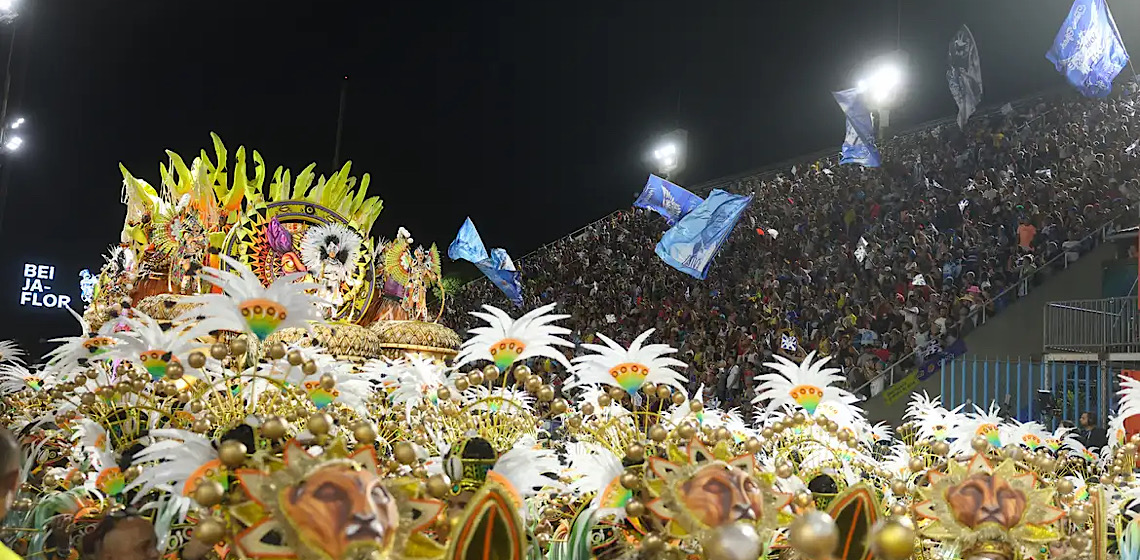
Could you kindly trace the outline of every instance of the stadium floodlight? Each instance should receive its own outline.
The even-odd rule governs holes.
[[[14,19],[18,16],[17,7],[17,0],[0,0],[0,22],[10,21]]]
[[[685,164],[685,149],[688,132],[680,128],[657,138],[648,158],[658,174],[665,178],[683,171]]]
[[[864,78],[858,81],[857,88],[866,95],[877,105],[885,105],[890,103],[896,96],[903,82],[903,74],[901,68],[896,63],[885,63],[873,70]]]
[[[13,121],[9,126],[13,129],[17,129],[22,125],[24,124],[25,120],[22,116]]]
[[[9,152],[13,152],[18,151],[22,147],[23,141],[22,137],[16,136],[11,136],[4,144],[4,149]]]

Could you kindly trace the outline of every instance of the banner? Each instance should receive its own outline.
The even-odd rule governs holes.
[[[913,390],[919,383],[916,371],[911,373],[900,379],[883,391],[883,397],[885,405],[889,406],[911,394]]]
[[[671,226],[703,202],[700,197],[673,183],[651,174],[643,190],[632,206],[652,210],[663,216]]]
[[[1110,93],[1113,81],[1128,62],[1128,55],[1105,0],[1075,0],[1069,13],[1046,56],[1074,87],[1087,97],[1105,97]]]
[[[846,134],[844,142],[841,148],[841,164],[857,163],[867,167],[878,167],[881,162],[880,156],[874,144],[874,132],[871,114],[863,102],[856,87],[839,92],[833,92],[834,97],[846,115]]]
[[[453,260],[466,260],[471,262],[517,306],[522,306],[523,302],[522,296],[521,277],[506,251],[500,248],[493,249],[489,255],[471,219],[468,216],[448,249],[448,256]]]
[[[942,365],[949,362],[966,353],[967,349],[964,339],[958,338],[954,343],[927,356],[918,368],[918,372],[919,380],[924,381],[941,371]]]
[[[702,280],[706,278],[713,259],[752,199],[752,196],[734,195],[719,189],[714,189],[706,200],[666,232],[656,247],[656,253],[663,261],[680,271]]]
[[[964,129],[969,118],[975,111],[982,98],[983,89],[980,66],[980,56],[974,39],[968,27],[964,24],[950,42],[948,59],[949,67],[946,74],[950,91],[959,109],[957,119],[960,129]]]

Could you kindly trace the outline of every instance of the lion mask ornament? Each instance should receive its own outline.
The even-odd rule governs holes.
[[[333,463],[314,470],[306,478],[295,485],[282,488],[278,497],[279,506],[302,546],[314,551],[323,551],[322,555],[335,560],[373,556],[377,553],[382,557],[392,548],[399,522],[399,514],[395,500],[374,473],[343,463]]]
[[[746,473],[723,462],[717,461],[703,467],[691,477],[679,485],[678,492],[679,502],[699,521],[707,527],[719,527],[743,520],[759,520],[763,512],[763,496],[760,488],[756,481]]]
[[[968,477],[960,483],[949,488],[947,495],[947,500],[958,522],[973,530],[986,523],[994,523],[1008,530],[1018,525],[1024,514],[1027,502],[1024,494],[1016,490],[1003,477],[982,473],[977,473]]]

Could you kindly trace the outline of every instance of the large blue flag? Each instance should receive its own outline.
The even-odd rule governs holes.
[[[1128,55],[1105,0],[1075,0],[1068,16],[1059,31],[1052,46],[1046,56],[1074,87],[1087,97],[1105,97],[1110,93],[1113,81],[1128,62]]]
[[[522,306],[523,302],[521,291],[521,275],[516,269],[506,251],[500,248],[492,249],[489,255],[471,219],[468,217],[461,227],[455,239],[448,248],[448,256],[453,260],[466,260],[473,263],[482,272],[517,306]]]
[[[874,143],[874,131],[871,114],[861,98],[859,91],[855,88],[837,92],[833,92],[833,96],[844,112],[846,117],[846,135],[841,150],[841,164],[857,163],[867,167],[878,167],[882,161]]]
[[[673,183],[651,174],[642,192],[632,206],[653,210],[661,214],[671,226],[703,202],[700,197]]]
[[[713,259],[752,199],[752,196],[734,195],[719,189],[714,189],[706,200],[666,232],[656,247],[656,253],[665,262],[678,270],[702,280],[706,278]]]

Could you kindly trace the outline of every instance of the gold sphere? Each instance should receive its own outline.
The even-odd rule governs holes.
[[[1070,521],[1075,525],[1082,528],[1089,520],[1089,515],[1087,511],[1082,508],[1073,508],[1068,515]]]
[[[191,426],[191,431],[200,434],[204,434],[212,429],[212,425],[209,420],[204,418],[201,418],[194,421]]]
[[[680,392],[672,393],[672,401],[675,405],[679,406],[685,403],[687,398],[684,394]]]
[[[683,440],[688,440],[694,437],[696,430],[691,424],[687,423],[682,423],[677,429],[677,433],[679,437]]]
[[[470,386],[469,381],[465,378],[460,377],[455,380],[454,385],[456,389],[461,392],[466,391]]]
[[[879,560],[905,560],[911,557],[915,549],[916,531],[910,519],[906,517],[893,517],[885,520],[880,520],[872,530],[871,543],[871,550]]]
[[[645,449],[642,445],[635,443],[626,447],[626,457],[635,462],[643,461]]]
[[[211,479],[203,478],[193,493],[194,500],[203,507],[212,507],[220,503],[224,497],[225,491],[221,484],[216,481]]]
[[[634,490],[640,487],[641,480],[636,474],[629,472],[625,472],[619,477],[620,484],[627,489]]]
[[[94,369],[87,369],[84,373],[85,376],[89,379],[93,380],[97,378],[99,373],[99,372]]]
[[[536,395],[539,401],[546,402],[552,401],[555,395],[554,390],[550,385],[544,385],[539,388]]]
[[[690,410],[693,412],[701,412],[703,409],[703,402],[692,400],[694,401],[690,401]]]
[[[139,379],[137,379],[130,382],[130,384],[132,391],[138,393],[143,391],[146,386],[146,382]],[[53,398],[59,398],[59,395],[53,394]],[[170,369],[168,366],[167,375],[171,374],[170,373]],[[180,368],[178,376],[181,377]],[[175,364],[171,364],[172,367]]]
[[[441,401],[445,401],[449,400],[452,396],[451,391],[446,387],[440,387],[436,392],[437,399]]]
[[[648,437],[652,440],[659,443],[665,440],[668,436],[668,431],[659,424],[652,426],[648,432]]]
[[[188,357],[188,363],[191,367],[195,369],[199,369],[205,366],[206,362],[206,355],[199,351],[196,351],[191,353]]]
[[[823,560],[830,557],[835,551],[839,542],[839,530],[833,519],[825,513],[812,510],[803,513],[789,526],[788,535],[789,543],[805,558],[813,560]]]
[[[1065,495],[1070,493],[1074,491],[1075,487],[1072,481],[1062,478],[1055,483],[1055,487],[1058,493]]]
[[[483,368],[483,375],[486,382],[493,382],[497,380],[500,374],[500,373],[497,367],[493,365]]]
[[[661,537],[656,534],[650,534],[642,539],[641,544],[642,550],[651,555],[653,555],[661,551],[665,547],[665,542]]]
[[[551,405],[550,409],[552,414],[556,415],[560,415],[566,413],[569,407],[567,402],[563,399],[559,398],[554,400]]]
[[[797,412],[793,417],[793,422],[797,424],[803,424],[807,419],[806,415],[802,412]]]
[[[483,384],[485,380],[485,377],[482,372],[476,370],[467,375],[467,379],[472,386],[478,386]]]
[[[610,387],[608,393],[611,398],[616,401],[619,401],[627,394],[626,391],[619,387]]]
[[[285,358],[287,354],[287,346],[282,342],[275,342],[270,344],[267,350],[267,353],[270,358],[274,360],[279,360]]]
[[[1077,534],[1070,537],[1069,542],[1071,547],[1079,552],[1087,549],[1091,541],[1088,537],[1082,534]]]
[[[416,455],[412,445],[406,442],[399,442],[394,446],[393,453],[398,462],[403,465],[409,465],[416,461]]]
[[[906,506],[900,503],[895,503],[891,508],[891,514],[895,516],[906,516],[908,511]]]
[[[705,558],[721,560],[756,560],[762,552],[762,541],[755,528],[747,523],[738,522],[725,525],[716,529],[712,536],[702,543],[703,552]]]
[[[222,540],[226,533],[224,524],[220,521],[214,518],[205,518],[193,529],[193,538],[198,540],[207,545],[213,546]]]
[[[658,395],[656,393],[657,385],[651,382],[644,382],[638,389],[648,397],[655,397]]]
[[[714,435],[715,439],[722,441],[729,440],[732,436],[731,432],[725,427],[720,427],[715,430]]]
[[[225,358],[229,355],[229,348],[225,344],[221,343],[213,343],[210,348],[210,353],[212,357],[218,360],[221,360]]]
[[[179,362],[171,362],[166,367],[165,378],[171,380],[177,380],[182,378],[185,372],[184,368]]]
[[[571,428],[576,429],[580,428],[582,424],[582,418],[578,416],[571,416],[568,420],[568,424]]]
[[[660,400],[664,400],[671,399],[673,395],[673,390],[667,385],[659,385],[656,389],[657,396]]]
[[[288,351],[286,356],[288,363],[292,366],[299,366],[303,364],[305,360],[302,352],[298,349],[293,349]]]
[[[920,457],[914,457],[910,459],[908,466],[912,472],[919,472],[925,469],[926,467],[925,461]]]
[[[745,442],[745,448],[748,453],[752,454],[756,454],[760,452],[762,447],[761,442],[755,438],[751,438]]]
[[[315,375],[318,371],[318,366],[315,361],[311,360],[302,363],[302,371],[304,375],[309,376]]]
[[[584,403],[580,408],[582,414],[587,416],[595,414],[595,408],[593,404],[589,403]]]
[[[270,440],[275,440],[283,438],[286,433],[286,425],[282,418],[274,416],[267,419],[261,424],[260,429],[261,435]]]
[[[608,408],[612,403],[612,399],[606,394],[602,394],[597,397],[597,401],[598,405],[604,408]]]
[[[801,491],[795,495],[794,500],[793,499],[795,505],[801,508],[805,508],[813,504],[813,500],[811,492]]]
[[[315,435],[320,436],[328,434],[333,425],[333,420],[331,416],[325,413],[317,412],[308,417],[307,424],[306,424],[309,431]]]
[[[901,497],[907,495],[909,490],[908,485],[905,481],[901,480],[896,480],[891,483],[891,492],[897,497]]]
[[[765,427],[761,432],[761,437],[767,440],[773,438],[775,435],[775,431],[771,428]]]
[[[374,424],[370,422],[364,421],[356,425],[353,430],[354,437],[358,443],[365,445],[371,445],[377,439],[377,432]]]
[[[645,513],[646,509],[644,505],[639,501],[634,499],[626,503],[625,508],[626,514],[630,517],[639,517]]]
[[[248,353],[248,341],[244,338],[236,338],[229,343],[229,352],[235,356],[239,356]]]
[[[977,436],[972,439],[971,443],[971,447],[978,453],[984,453],[988,449],[989,445],[988,441],[983,436]]]
[[[247,455],[247,448],[242,442],[235,440],[226,440],[221,443],[218,449],[218,456],[222,463],[228,467],[235,468],[239,466],[245,462]]]
[[[931,448],[933,453],[938,456],[945,456],[949,453],[950,447],[948,443],[944,441],[938,441],[933,444]]]
[[[429,494],[436,498],[443,498],[450,495],[451,485],[444,474],[435,474],[428,478],[426,487]]]
[[[776,475],[780,478],[785,479],[790,477],[793,473],[793,466],[786,462],[779,462],[776,467]]]
[[[536,375],[530,375],[525,382],[524,387],[527,392],[533,393],[538,391],[542,386],[542,378]],[[600,403],[600,397],[599,400]]]
[[[513,371],[513,376],[517,382],[523,382],[529,378],[532,372],[529,367],[523,364],[518,364]],[[484,369],[496,367],[493,365],[489,365]]]

